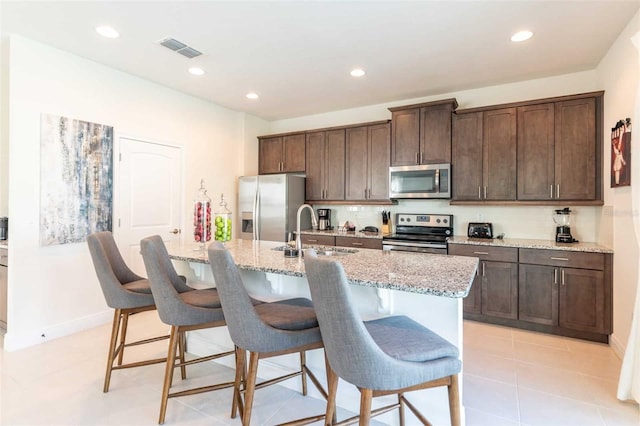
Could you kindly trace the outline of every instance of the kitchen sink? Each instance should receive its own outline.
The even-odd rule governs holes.
[[[303,251],[306,249],[314,249],[318,256],[341,256],[356,253],[358,252],[358,250],[349,248],[328,246],[311,246],[303,245]],[[272,249],[278,251],[283,251],[288,248],[293,248],[287,245],[282,245],[284,246],[279,246]]]

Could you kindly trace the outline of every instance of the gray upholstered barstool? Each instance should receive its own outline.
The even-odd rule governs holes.
[[[447,385],[448,389],[451,425],[460,426],[460,416],[458,380],[461,364],[457,347],[406,316],[394,316],[363,322],[354,308],[348,282],[341,264],[333,260],[317,258],[314,252],[308,250],[305,254],[305,269],[328,360],[329,393],[326,418],[331,419],[335,412],[335,399],[339,377],[358,387],[361,393],[359,425],[368,425],[371,417],[396,408],[400,409],[400,424],[404,426],[404,405],[408,407],[424,425],[430,424],[426,419],[404,396],[405,392]],[[371,397],[398,394],[398,402],[375,410],[371,413]],[[350,424],[356,417],[342,421],[337,424]]]
[[[87,242],[97,276],[106,301],[107,305],[115,310],[107,359],[107,364],[103,388],[103,392],[108,392],[112,370],[136,367],[158,363],[165,362],[165,358],[154,359],[123,364],[124,351],[126,347],[150,343],[169,338],[168,335],[126,343],[126,338],[129,316],[133,314],[156,309],[148,280],[134,273],[125,263],[118,249],[111,232],[105,231],[91,234],[87,236]]]
[[[189,389],[178,392],[170,393],[174,369],[180,366],[183,380],[186,378],[185,366],[235,354],[234,350],[193,359],[186,361],[184,356],[185,338],[185,332],[200,329],[224,326],[226,325],[217,290],[213,289],[194,290],[182,292],[178,290],[184,286],[183,282],[174,269],[162,239],[158,236],[151,236],[141,240],[141,251],[152,291],[160,318],[165,323],[171,326],[170,338],[164,378],[159,419],[159,424],[164,423],[168,398],[190,395],[226,388],[233,386],[235,382],[229,382]],[[176,354],[178,350],[179,360],[176,364]]]
[[[319,348],[323,346],[314,310],[309,299],[299,298],[285,300],[253,306],[243,283],[238,269],[229,252],[220,243],[214,243],[209,246],[208,253],[212,270],[220,296],[230,335],[236,347],[237,355],[234,401],[231,417],[236,417],[235,406],[239,407],[243,426],[249,426],[255,390],[300,375],[302,376],[302,392],[306,396],[306,379],[307,373],[323,397],[327,395],[317,379],[306,366],[305,351]],[[291,353],[300,353],[300,370],[293,373],[256,384],[258,360]],[[325,418],[323,414],[286,423],[291,426],[311,423]],[[243,390],[242,385],[245,368],[245,350],[250,352],[249,368]],[[244,402],[241,395],[244,391]]]

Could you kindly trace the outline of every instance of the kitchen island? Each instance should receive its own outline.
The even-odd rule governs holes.
[[[461,356],[463,340],[462,331],[462,300],[469,292],[478,264],[477,258],[363,249],[354,250],[327,247],[328,253],[342,263],[351,287],[352,295],[364,320],[389,315],[407,315],[424,325],[459,347]],[[239,267],[245,284],[251,295],[261,300],[275,300],[293,297],[310,297],[304,270],[304,262],[301,257],[287,258],[281,250],[283,243],[262,241],[235,240],[225,244]],[[203,280],[214,286],[206,250],[195,250],[195,243],[167,247],[179,273],[184,274],[190,279]],[[429,419],[435,424],[448,424],[447,394],[445,388],[415,392],[411,400],[428,414]],[[189,350],[198,355],[231,348],[232,344],[226,330],[211,329],[192,333],[189,337]],[[291,355],[262,361],[258,376],[267,379],[283,372],[290,372],[298,357]],[[358,411],[359,393],[352,385],[340,382],[337,401],[338,406],[353,411]],[[324,360],[321,350],[308,353],[307,362],[323,378]],[[384,414],[379,420],[389,424],[397,424],[397,413]],[[299,390],[300,380],[290,380],[282,384]],[[310,394],[317,398],[321,396],[309,387]],[[377,406],[385,402],[385,398],[378,398]]]

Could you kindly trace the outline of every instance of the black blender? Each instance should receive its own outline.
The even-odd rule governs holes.
[[[556,224],[556,232],[555,241],[559,243],[569,243],[578,242],[578,240],[574,239],[571,234],[570,223],[570,215],[571,211],[567,206],[563,209],[557,209],[554,214],[553,219]]]

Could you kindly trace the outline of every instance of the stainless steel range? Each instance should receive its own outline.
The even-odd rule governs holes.
[[[447,245],[446,241],[448,237],[453,235],[453,215],[431,214],[408,214],[396,213],[395,229],[395,233],[391,235],[383,237],[383,250],[389,250],[419,252],[426,253],[447,254]]]

